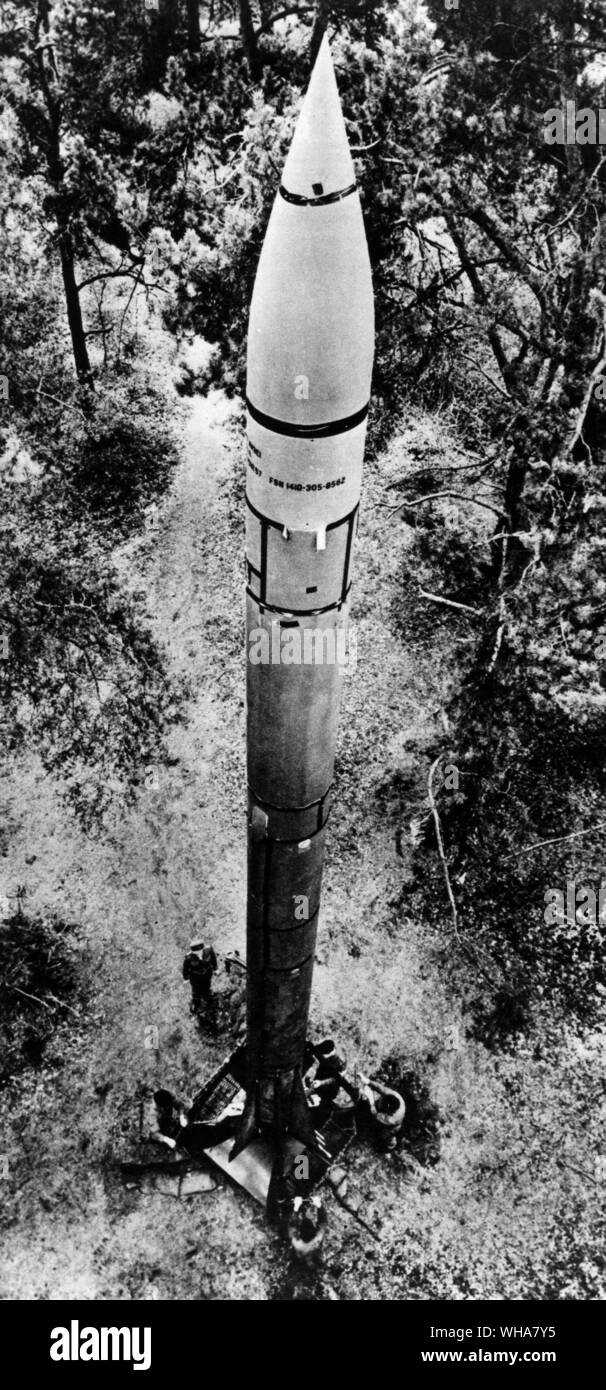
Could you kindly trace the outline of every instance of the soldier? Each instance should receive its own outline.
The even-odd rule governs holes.
[[[363,1116],[367,1117],[379,1147],[384,1152],[393,1151],[397,1146],[405,1116],[405,1105],[401,1096],[391,1088],[375,1080],[372,1081],[358,1073],[358,1105]]]
[[[288,1224],[288,1234],[291,1248],[296,1257],[305,1263],[311,1264],[317,1261],[324,1236],[324,1226],[326,1222],[326,1213],[320,1196],[316,1195],[309,1197],[296,1196],[293,1201],[291,1215]]]
[[[232,966],[239,967],[245,977],[247,967],[238,950],[234,950],[227,953],[225,957],[225,969],[227,974],[230,974]]]
[[[320,1129],[332,1112],[332,1107],[341,1090],[341,1078],[346,1066],[346,1060],[337,1053],[332,1039],[328,1039],[318,1045],[315,1050],[318,1061],[313,1079],[309,1081],[308,1103],[313,1103],[317,1108],[314,1117],[314,1126]]]
[[[212,977],[217,969],[217,960],[214,948],[194,939],[184,960],[182,971],[184,979],[189,980],[192,993],[190,1009],[193,1014],[197,1013],[201,1006],[210,1001],[211,993]]]
[[[338,1054],[332,1039],[328,1038],[317,1045],[315,1051],[318,1062],[316,1077],[318,1081],[337,1077],[346,1070],[346,1059]]]
[[[160,1089],[154,1092],[153,1099],[155,1108],[156,1124],[150,1133],[149,1137],[163,1143],[169,1147],[176,1148],[183,1128],[187,1125],[186,1109],[167,1089]]]

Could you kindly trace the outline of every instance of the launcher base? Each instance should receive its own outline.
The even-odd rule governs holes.
[[[344,1153],[355,1137],[356,1127],[352,1112],[348,1110],[346,1119],[338,1106],[328,1103],[323,1106],[324,1118],[316,1130],[316,1148],[308,1147],[297,1139],[287,1138],[281,1150],[271,1135],[256,1136],[237,1157],[230,1161],[234,1140],[229,1138],[205,1150],[205,1156],[266,1208],[272,1180],[278,1161],[282,1167],[285,1158],[292,1176],[285,1179],[285,1195],[296,1196],[301,1189],[295,1173],[303,1174],[307,1192],[318,1186],[326,1177],[333,1163]],[[244,1083],[245,1051],[241,1046],[220,1066],[195,1098],[188,1117],[195,1122],[214,1123],[242,1113],[245,1099]],[[311,1067],[316,1057],[310,1047],[305,1061]]]

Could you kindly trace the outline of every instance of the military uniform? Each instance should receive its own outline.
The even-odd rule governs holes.
[[[184,978],[190,982],[192,993],[192,1010],[196,1009],[203,1003],[209,1001],[211,993],[212,977],[217,969],[217,958],[213,946],[204,946],[204,943],[194,941],[184,960],[182,972]]]

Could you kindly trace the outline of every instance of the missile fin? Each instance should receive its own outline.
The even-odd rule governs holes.
[[[271,1222],[278,1224],[283,1213],[284,1204],[288,1199],[288,1193],[285,1175],[285,1155],[283,1146],[279,1147],[272,1168],[266,1202],[266,1207],[268,1218]]]
[[[318,1147],[318,1142],[305,1096],[301,1075],[298,1070],[294,1076],[291,1098],[289,1133],[307,1146],[317,1151]]]
[[[255,1089],[253,1089],[247,1097],[244,1109],[238,1125],[234,1144],[229,1155],[229,1161],[232,1162],[248,1145],[254,1138],[258,1130]]]

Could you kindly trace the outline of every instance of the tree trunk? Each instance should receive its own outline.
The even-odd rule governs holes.
[[[559,18],[559,31],[558,35],[560,46],[558,55],[560,74],[560,95],[562,108],[566,113],[568,101],[574,103],[577,91],[578,62],[574,44],[576,24],[574,12],[571,12],[570,0],[561,0]],[[564,149],[569,177],[573,180],[580,171],[582,164],[580,147],[575,143],[570,144],[566,143]]]
[[[35,38],[39,78],[48,118],[48,141],[46,153],[49,180],[55,193],[55,217],[57,226],[62,273],[68,320],[77,375],[82,384],[93,387],[93,380],[82,316],[78,287],[76,282],[72,240],[68,225],[68,217],[63,200],[63,163],[61,155],[61,123],[62,103],[54,51],[49,41],[50,27],[49,23],[50,7],[49,0],[38,0],[35,24]],[[41,44],[41,35],[45,41]]]
[[[263,66],[256,37],[250,4],[249,0],[239,0],[239,10],[240,30],[243,47],[246,57],[251,78],[256,82],[260,81],[262,74]]]
[[[331,9],[331,0],[317,0],[310,42],[310,62],[312,69],[316,59],[321,43],[327,28]]]
[[[176,36],[180,17],[179,0],[157,0],[157,6],[148,11],[149,26],[144,41],[143,77],[147,86],[158,86],[164,78],[169,57],[177,49]]]
[[[86,335],[83,324],[80,298],[76,280],[74,260],[69,232],[60,230],[60,256],[68,319],[75,365],[79,381],[90,388],[93,384],[92,372],[87,348]]]
[[[487,294],[480,277],[477,266],[468,252],[464,237],[464,231],[455,222],[453,218],[446,218],[447,227],[455,245],[461,266],[472,288],[476,302],[490,313],[490,307]],[[495,323],[488,325],[488,338],[500,372],[506,386],[510,388],[515,385],[515,369],[508,359]]]
[[[189,50],[193,53],[200,51],[200,27],[199,0],[187,0],[188,40],[188,44]]]

